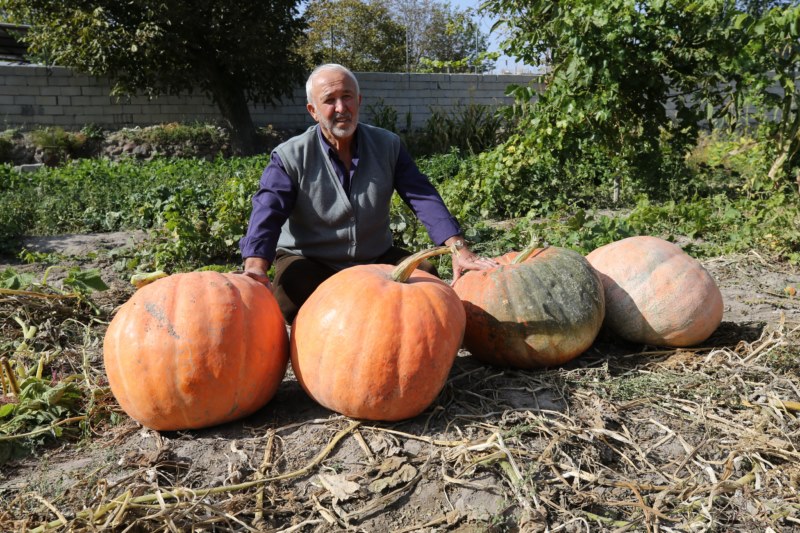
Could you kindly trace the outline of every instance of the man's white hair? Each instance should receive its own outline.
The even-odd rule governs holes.
[[[354,74],[347,68],[339,64],[333,63],[329,63],[318,66],[314,69],[309,76],[306,83],[306,90],[307,102],[313,104],[312,89],[312,83],[315,76],[320,72],[329,70],[342,72],[352,79],[355,84],[356,90],[356,94],[360,95],[360,90],[358,81]]]

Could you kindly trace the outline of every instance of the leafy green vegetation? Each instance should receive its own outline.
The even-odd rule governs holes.
[[[0,237],[8,252],[15,249],[14,243],[22,234],[41,235],[128,230],[138,229],[152,232],[153,247],[140,253],[130,266],[186,267],[217,260],[231,261],[238,252],[238,243],[249,217],[250,198],[258,186],[258,177],[266,164],[266,155],[250,158],[219,159],[212,162],[190,159],[160,159],[145,163],[131,161],[83,160],[55,169],[44,169],[32,174],[20,174],[7,167],[0,167]]]
[[[14,401],[0,404],[0,464],[29,453],[37,446],[43,445],[48,439],[63,437],[65,431],[76,431],[70,428],[65,429],[61,423],[72,418],[86,418],[79,413],[84,412],[83,405],[84,396],[78,384],[71,381],[62,381],[54,384],[47,380],[33,376],[27,378],[19,384],[19,394],[15,396]]]
[[[601,245],[635,234],[651,234],[678,241],[694,256],[703,257],[752,249],[765,250],[791,261],[800,261],[800,217],[796,192],[787,185],[777,190],[766,176],[770,163],[765,140],[756,136],[739,138],[717,134],[705,135],[691,152],[671,154],[667,144],[663,149],[669,172],[662,191],[651,191],[649,176],[630,173],[622,180],[617,205],[613,204],[607,178],[615,172],[601,154],[588,153],[581,165],[567,165],[573,171],[565,175],[563,163],[540,156],[535,166],[506,166],[500,149],[472,155],[455,147],[442,154],[421,158],[417,161],[467,231],[467,236],[482,254],[499,254],[526,245],[533,236],[550,244],[569,247],[585,253]],[[22,174],[0,166],[0,239],[7,253],[19,253],[18,238],[24,234],[41,235],[143,229],[151,237],[131,255],[119,258],[121,268],[179,270],[214,265],[232,266],[239,263],[238,241],[245,233],[251,207],[250,200],[268,156],[207,161],[196,159],[156,159],[150,162],[94,160],[77,160],[63,167]],[[392,227],[398,245],[416,249],[432,245],[423,227],[398,197],[393,198]],[[439,268],[447,276],[449,265],[444,260]],[[512,143],[506,143],[503,150],[513,152]]]
[[[672,192],[682,155],[696,145],[700,132],[709,127],[726,127],[742,137],[751,135],[752,124],[758,123],[758,135],[767,147],[763,155],[771,162],[764,171],[769,185],[779,189],[795,180],[800,147],[797,74],[800,67],[800,6],[795,2],[735,3],[724,0],[685,0],[676,2],[615,0],[601,4],[584,0],[554,3],[540,0],[488,0],[483,7],[508,26],[507,50],[531,64],[542,66],[545,91],[535,96],[530,87],[516,87],[512,92],[519,102],[509,110],[519,121],[511,141],[495,150],[492,162],[514,176],[541,166],[541,161],[555,160],[565,174],[580,166],[588,154],[607,171],[594,177],[614,188],[632,177],[652,195]]]
[[[365,117],[369,123],[389,130],[399,134],[406,147],[414,157],[424,157],[445,154],[455,149],[464,153],[477,154],[493,148],[507,136],[508,120],[488,106],[477,104],[460,105],[448,112],[432,108],[424,126],[418,130],[411,129],[411,116],[405,116],[406,124],[401,128],[398,122],[399,117],[396,109],[385,104],[381,98],[376,103],[368,105],[365,110]]]
[[[59,357],[64,355],[61,343],[70,342],[73,334],[85,344],[97,341],[87,338],[90,329],[79,320],[88,316],[91,321],[100,309],[91,300],[91,294],[109,289],[96,269],[68,268],[61,280],[55,284],[48,281],[50,273],[61,266],[50,265],[41,278],[10,268],[0,271],[0,292],[7,309],[15,297],[21,299],[8,315],[9,320],[0,324],[3,333],[0,342],[0,464],[27,454],[48,442],[64,437],[77,438],[90,426],[93,417],[106,417],[96,409],[99,400],[108,395],[98,386],[96,378],[89,376],[90,368],[85,353],[82,368],[70,368],[68,374]],[[59,335],[53,338],[48,331],[53,321],[58,321]],[[12,322],[16,332],[6,329]]]
[[[227,142],[227,135],[222,128],[210,124],[196,123],[169,123],[146,128],[130,128],[122,129],[117,132],[117,137],[122,140],[138,144],[147,143],[158,146],[179,146],[185,144],[205,144],[213,146],[221,145]]]
[[[14,145],[13,140],[19,133],[15,130],[8,130],[0,132],[0,162],[10,161]]]
[[[68,132],[60,127],[46,127],[31,131],[31,137],[35,145],[43,154],[45,161],[54,163],[77,154],[86,142],[87,136],[81,132]]]

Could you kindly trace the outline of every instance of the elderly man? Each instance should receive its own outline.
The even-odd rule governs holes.
[[[389,222],[391,197],[395,189],[421,221],[433,242],[453,247],[453,272],[456,279],[466,270],[489,268],[497,263],[473,253],[465,243],[459,226],[426,176],[420,172],[395,133],[358,122],[361,97],[357,80],[352,72],[339,64],[326,64],[315,69],[306,82],[307,110],[318,124],[275,148],[260,181],[260,188],[253,198],[253,207],[247,234],[240,242],[245,274],[271,287],[286,321],[290,324],[300,307],[320,283],[340,270],[353,265],[374,263],[397,264],[409,255],[409,251],[393,246]],[[275,266],[274,287],[270,285],[267,272],[273,261]],[[434,273],[432,264],[425,267]]]

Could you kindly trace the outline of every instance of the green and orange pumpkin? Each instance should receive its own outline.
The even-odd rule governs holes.
[[[675,244],[660,238],[649,236],[636,236],[617,241],[598,248],[587,255],[587,259],[599,273],[604,286],[606,302],[605,326],[613,333],[626,340],[637,343],[676,347],[692,346],[705,341],[720,325],[723,315],[723,299],[715,280],[701,264]]]
[[[337,273],[322,283],[301,307],[293,323],[290,343],[292,368],[303,389],[319,404],[344,415],[360,419],[394,421],[410,418],[424,411],[437,397],[445,383],[463,338],[465,323],[464,309],[459,299],[450,286],[434,276],[414,267],[431,255],[448,252],[448,248],[437,248],[413,256],[398,266],[375,264],[350,267]]]
[[[467,317],[464,345],[478,359],[500,366],[524,369],[556,366],[572,360],[590,347],[600,330],[604,315],[604,298],[602,285],[595,272],[583,256],[572,250],[557,247],[529,248],[521,255],[514,251],[496,259],[500,266],[485,270],[467,272],[452,285],[463,302]]]
[[[274,395],[286,371],[288,362],[288,338],[284,322],[275,299],[265,286],[241,274],[224,274],[213,272],[191,272],[171,275],[143,286],[119,309],[108,327],[103,346],[105,368],[112,393],[126,413],[144,426],[157,430],[181,430],[207,427],[241,418],[263,407]]]

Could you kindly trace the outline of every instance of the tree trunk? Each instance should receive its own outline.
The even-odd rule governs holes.
[[[214,88],[214,94],[217,105],[230,130],[231,136],[231,145],[234,154],[240,156],[248,156],[258,154],[261,148],[258,141],[257,132],[251,116],[249,106],[243,90],[232,84],[227,83],[227,80],[218,80]]]

